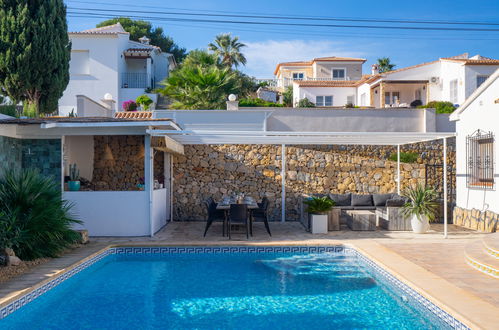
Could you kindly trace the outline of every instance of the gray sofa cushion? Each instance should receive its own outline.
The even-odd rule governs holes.
[[[335,202],[335,206],[350,206],[351,204],[351,193],[346,193],[348,194],[329,194],[329,197]]]
[[[389,193],[391,194],[373,194],[373,200],[374,206],[385,206],[387,200],[392,199],[393,194]]]
[[[352,200],[351,205],[355,207],[356,206],[374,206],[373,203],[372,195],[364,195],[352,194]]]
[[[390,199],[387,200],[385,206],[388,207],[400,207],[404,205],[407,201],[407,199],[399,196],[398,197]]]

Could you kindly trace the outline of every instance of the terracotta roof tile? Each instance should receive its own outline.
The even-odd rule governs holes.
[[[132,111],[124,112],[126,111],[115,112],[115,118],[120,119],[152,119],[152,112],[150,111]]]
[[[499,60],[497,59],[471,59],[451,58],[442,58],[442,60],[454,62],[462,63],[465,65],[499,65]]]

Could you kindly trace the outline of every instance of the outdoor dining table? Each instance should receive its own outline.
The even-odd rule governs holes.
[[[256,202],[252,202],[248,203],[249,202],[244,202],[240,204],[246,204],[250,214],[249,217],[249,225],[251,237],[253,235],[253,231],[252,228],[253,222],[251,210],[258,209],[259,207],[257,203]],[[228,217],[228,212],[230,209],[230,202],[229,204],[223,203],[217,203],[217,205],[216,209],[225,211],[226,215],[225,217],[224,226],[226,226]]]

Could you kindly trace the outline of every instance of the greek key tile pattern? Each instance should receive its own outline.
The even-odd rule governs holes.
[[[0,319],[5,317],[30,302],[59,284],[105,257],[109,255],[172,254],[220,254],[249,253],[253,254],[268,253],[342,253],[356,256],[367,266],[373,271],[416,301],[428,311],[442,320],[454,329],[470,329],[467,326],[436,305],[413,289],[396,278],[377,264],[354,249],[342,246],[278,246],[274,247],[264,246],[214,246],[212,247],[119,247],[111,248],[97,255],[72,269],[71,269],[37,289],[23,296],[0,310]]]

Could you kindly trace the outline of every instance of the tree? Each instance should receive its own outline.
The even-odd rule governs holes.
[[[209,50],[213,52],[218,56],[221,63],[229,67],[233,66],[237,67],[240,65],[245,65],[247,60],[243,54],[242,55],[241,49],[247,46],[240,42],[238,37],[232,38],[230,34],[221,34],[216,36],[215,42],[208,45]]]
[[[10,99],[23,102],[25,106],[25,111],[36,115],[53,112],[57,107],[57,103],[69,81],[70,44],[67,32],[66,13],[66,7],[62,0],[0,0],[0,84]]]
[[[378,58],[378,62],[379,72],[382,73],[393,70],[396,66],[396,65],[391,63],[390,60],[390,58],[386,57],[381,57],[383,58]]]
[[[163,28],[159,27],[153,28],[150,22],[142,20],[135,20],[125,17],[120,17],[107,20],[97,24],[97,27],[101,27],[115,24],[119,22],[126,31],[130,33],[130,39],[137,41],[142,37],[145,36],[149,38],[152,45],[160,47],[163,52],[171,53],[174,57],[177,63],[181,63],[186,55],[186,49],[178,46],[171,37],[165,35]]]
[[[236,73],[229,68],[220,66],[217,62],[216,56],[208,53],[202,54],[202,51],[194,51],[189,54],[182,65],[171,73],[170,77],[167,78],[163,84],[165,88],[159,89],[162,94],[171,98],[174,102],[170,107],[180,109],[221,109],[225,108],[225,103],[229,94],[237,94],[241,85]],[[199,60],[203,59],[204,64]]]

